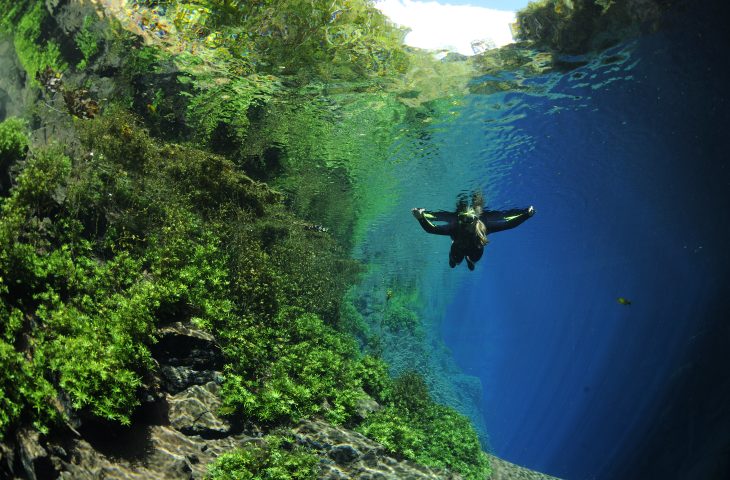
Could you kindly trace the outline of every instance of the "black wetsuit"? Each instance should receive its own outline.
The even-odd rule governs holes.
[[[469,231],[463,226],[459,222],[457,213],[445,211],[423,211],[423,217],[417,219],[424,230],[429,233],[450,236],[453,240],[449,255],[450,263],[452,267],[461,262],[465,256],[473,263],[477,262],[483,254],[483,246],[478,241],[474,233]],[[514,209],[502,211],[484,211],[480,216],[480,220],[485,224],[488,234],[513,228],[521,224],[534,214],[534,209],[530,208]],[[430,221],[444,222],[440,225],[435,225]],[[471,270],[474,265],[470,265]]]

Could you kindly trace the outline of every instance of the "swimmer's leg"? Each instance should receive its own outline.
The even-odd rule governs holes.
[[[454,245],[456,244],[452,242],[449,254],[449,264],[451,268],[453,268],[462,262],[464,258],[464,253]]]
[[[476,262],[480,260],[484,252],[483,248],[479,248],[472,251],[465,257],[469,270],[474,270]]]

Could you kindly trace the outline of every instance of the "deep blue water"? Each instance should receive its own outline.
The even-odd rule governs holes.
[[[702,8],[670,19],[664,29],[609,49],[573,71],[523,80],[518,90],[487,95],[471,95],[453,102],[452,109],[428,124],[418,136],[404,135],[391,149],[394,177],[393,206],[373,223],[359,253],[385,278],[407,278],[422,293],[422,314],[446,343],[460,370],[482,381],[481,410],[491,450],[507,460],[567,479],[730,479],[730,150],[730,116],[726,91],[729,87],[726,8],[708,1]],[[447,267],[448,239],[425,234],[410,216],[409,208],[452,209],[457,193],[482,189],[491,208],[535,205],[538,214],[517,229],[494,234],[475,272]],[[618,303],[619,296],[631,300],[631,306]],[[400,352],[385,352],[396,360]]]
[[[730,315],[730,143],[726,38],[722,30],[713,30],[713,16],[700,14],[694,19],[606,52],[601,59],[571,73],[527,81],[534,93],[514,93],[468,98],[462,124],[454,125],[444,134],[457,139],[448,155],[456,162],[467,162],[480,179],[466,178],[470,186],[486,189],[492,207],[536,205],[537,215],[515,230],[494,234],[477,271],[463,279],[445,315],[441,333],[462,370],[481,379],[484,391],[483,412],[492,450],[507,460],[568,479],[619,478],[723,478],[730,456],[729,393],[730,337],[727,323]],[[616,297],[630,298],[632,305],[620,305]],[[444,267],[448,245],[441,243]],[[450,204],[425,207],[449,208]]]

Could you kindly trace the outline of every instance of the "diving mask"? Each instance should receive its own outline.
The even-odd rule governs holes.
[[[465,224],[470,224],[475,223],[478,218],[478,217],[475,212],[471,211],[465,211],[467,212],[462,212],[458,214],[458,219],[460,223]]]

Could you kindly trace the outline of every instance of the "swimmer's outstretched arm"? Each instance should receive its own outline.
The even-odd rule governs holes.
[[[496,232],[513,228],[521,224],[535,214],[535,208],[531,206],[523,209],[513,209],[501,211],[486,211],[481,214],[481,219],[485,224],[488,233]]]
[[[454,227],[455,215],[450,212],[431,212],[421,208],[414,208],[412,211],[413,216],[417,219],[424,230],[429,233],[443,235],[451,235]],[[443,225],[435,225],[430,221],[449,222]]]

